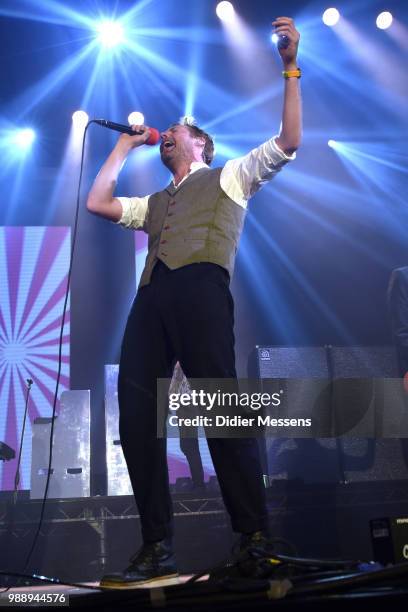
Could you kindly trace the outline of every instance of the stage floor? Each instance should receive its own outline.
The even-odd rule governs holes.
[[[306,612],[342,611],[347,607],[347,612],[360,612],[366,605],[376,609],[385,609],[389,606],[393,611],[405,611],[408,606],[408,590],[400,587],[359,589],[353,592],[306,595],[297,597],[285,596],[277,596],[273,586],[274,581],[242,579],[235,583],[235,588],[227,588],[208,580],[208,576],[202,576],[197,584],[185,585],[191,575],[183,575],[179,577],[179,585],[167,586],[165,581],[158,581],[139,587],[126,590],[114,589],[100,589],[97,582],[85,582],[74,585],[45,585],[17,587],[10,588],[6,593],[3,589],[0,595],[0,607],[11,609],[21,607],[39,609],[45,607],[53,609],[66,607],[87,608],[102,610],[116,610],[122,607],[131,607],[138,610],[151,610],[158,607],[171,611],[181,610],[201,612],[230,610],[269,609],[271,605],[285,611],[295,612],[301,608]],[[50,597],[54,598],[51,604]]]
[[[150,592],[154,590],[162,591],[164,587],[168,587],[185,584],[192,576],[187,574],[171,579],[154,581],[127,589],[119,589],[101,588],[98,582],[89,582],[79,583],[75,586],[67,584],[44,584],[16,587],[0,590],[0,607],[17,607],[21,606],[38,608],[45,607],[60,607],[95,606],[95,596],[98,596],[99,603],[103,609],[103,602],[111,599],[110,595],[123,595],[127,600],[126,593],[133,591],[142,591],[149,593],[149,597],[152,602],[156,599]],[[199,578],[197,582],[206,582],[209,576],[205,575]],[[102,595],[107,594],[107,600]],[[117,603],[120,605],[120,598]]]

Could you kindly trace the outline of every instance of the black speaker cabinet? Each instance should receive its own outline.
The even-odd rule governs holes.
[[[303,347],[257,346],[249,361],[249,376],[263,378],[290,378],[303,379],[304,391],[314,378],[327,379],[335,382],[339,379],[349,379],[347,386],[334,386],[336,393],[328,398],[327,411],[335,414],[337,419],[344,419],[348,422],[363,418],[378,419],[380,436],[369,438],[334,437],[312,439],[306,438],[265,438],[264,462],[270,481],[280,479],[297,481],[306,484],[324,482],[337,483],[400,480],[408,479],[408,440],[404,438],[381,438],[381,421],[384,417],[383,411],[391,408],[383,405],[375,406],[375,379],[399,377],[394,347],[387,346],[356,347]],[[356,379],[355,389],[350,379]]]

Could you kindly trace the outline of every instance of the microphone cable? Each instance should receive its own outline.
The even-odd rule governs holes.
[[[40,517],[35,535],[30,549],[26,559],[22,573],[25,574],[35,549],[44,519],[45,507],[49,486],[51,473],[54,429],[56,408],[57,404],[62,365],[62,354],[63,336],[71,281],[74,256],[78,230],[78,225],[80,206],[80,195],[83,173],[86,137],[88,128],[91,124],[97,121],[91,120],[86,125],[83,136],[79,176],[76,203],[74,223],[71,246],[66,288],[60,330],[58,352],[58,366],[51,421],[48,470],[45,488],[41,506]]]
[[[49,458],[46,483],[43,497],[41,505],[40,517],[35,535],[30,549],[25,561],[24,568],[22,573],[25,574],[36,546],[43,523],[45,510],[45,506],[49,488],[51,472],[55,418],[62,365],[62,353],[63,335],[71,282],[73,262],[74,258],[77,237],[80,206],[80,195],[83,173],[86,137],[89,126],[93,123],[106,126],[118,131],[124,131],[122,125],[100,120],[92,119],[85,126],[82,143],[80,167],[75,210],[74,225],[72,236],[69,265],[67,277],[67,284],[65,294],[60,330],[58,350],[58,366],[51,421],[50,439],[49,446]],[[149,144],[156,144],[160,137],[158,130],[154,129],[153,133],[149,139],[152,141]],[[6,591],[1,592],[6,592],[10,587],[7,587]]]

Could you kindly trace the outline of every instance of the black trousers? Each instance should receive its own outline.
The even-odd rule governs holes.
[[[156,392],[157,378],[171,378],[175,363],[178,359],[187,378],[235,378],[234,332],[233,300],[229,288],[229,275],[223,268],[211,263],[199,263],[172,270],[159,261],[155,266],[150,284],[139,289],[129,315],[122,345],[118,384],[120,418],[119,427],[121,441],[135,498],[141,518],[142,534],[145,542],[162,539],[172,535],[172,511],[167,464],[166,440],[157,438],[157,423]],[[208,445],[225,504],[235,531],[244,533],[266,528],[267,513],[257,439],[222,439],[208,438]]]

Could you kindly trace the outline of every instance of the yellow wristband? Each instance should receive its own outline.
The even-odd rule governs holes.
[[[298,68],[294,70],[284,71],[282,71],[282,74],[285,79],[292,78],[290,77],[295,77],[300,78],[301,76],[301,70],[302,69]]]

